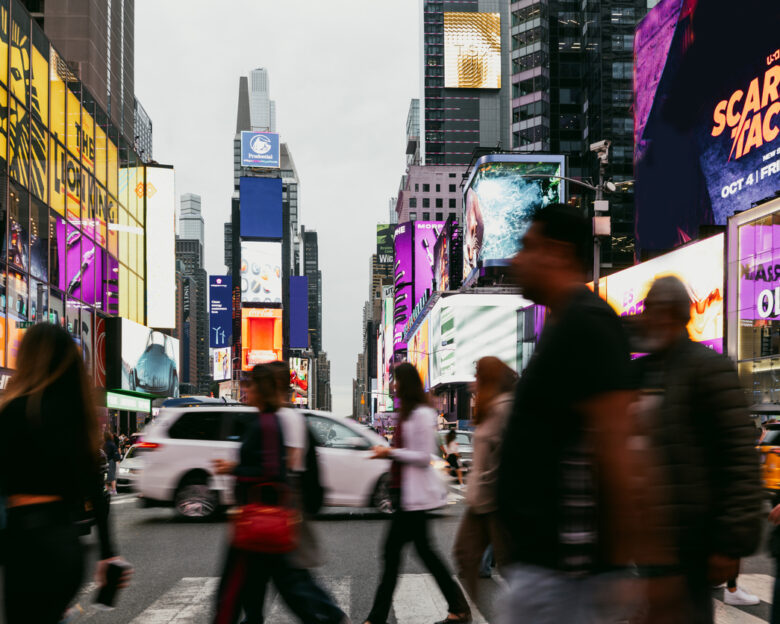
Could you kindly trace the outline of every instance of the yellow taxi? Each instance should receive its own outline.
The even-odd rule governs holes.
[[[769,423],[766,427],[758,443],[758,450],[760,454],[760,460],[762,472],[762,477],[764,489],[776,494],[780,494],[780,423]]]

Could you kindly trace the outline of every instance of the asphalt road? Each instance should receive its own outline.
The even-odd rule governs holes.
[[[139,509],[132,495],[120,494],[112,502],[112,517],[115,535],[120,552],[135,568],[132,586],[122,592],[115,611],[99,612],[93,608],[94,584],[87,583],[76,601],[85,611],[72,619],[72,624],[197,624],[210,622],[214,590],[220,571],[227,529],[225,521],[195,524],[178,521],[170,509]],[[368,614],[378,579],[380,546],[388,520],[368,510],[329,509],[315,523],[328,562],[316,574],[357,624]],[[406,555],[391,622],[428,624],[445,616],[446,608],[432,581],[409,546]],[[743,562],[743,577],[746,588],[761,595],[763,602],[755,607],[735,608],[716,603],[719,624],[734,623],[758,624],[769,621],[773,562],[764,555],[758,555]],[[438,549],[453,570],[450,552],[463,506],[461,496],[453,488],[450,504],[438,514],[432,524],[432,532]],[[481,595],[476,608],[482,622],[493,620],[503,580],[495,576],[482,582]],[[294,622],[272,590],[266,600],[266,622]],[[96,559],[95,538],[91,536],[85,539],[90,562]],[[714,597],[722,599],[722,590],[715,590]]]

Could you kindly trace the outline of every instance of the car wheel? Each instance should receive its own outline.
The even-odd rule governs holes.
[[[389,474],[384,474],[379,479],[375,487],[371,503],[374,508],[381,513],[385,514],[389,514],[394,511],[392,498],[390,491],[390,478]]]
[[[216,515],[218,508],[218,501],[216,493],[210,489],[205,477],[194,477],[183,481],[176,491],[174,497],[174,508],[179,516],[188,520],[203,520],[211,518]]]

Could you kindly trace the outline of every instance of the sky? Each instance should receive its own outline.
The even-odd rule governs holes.
[[[376,223],[387,222],[389,197],[395,196],[405,167],[405,125],[410,99],[419,96],[419,33],[417,0],[382,2],[375,0],[228,0],[220,3],[204,0],[135,0],[135,92],[153,122],[153,156],[158,162],[175,165],[177,194],[201,194],[206,233],[205,263],[209,274],[225,273],[223,223],[229,219],[233,180],[233,151],[239,78],[258,66],[268,68],[271,97],[277,105],[277,130],[291,150],[299,176],[300,223],[318,231],[320,268],[323,274],[323,347],[330,359],[334,414],[352,413],[352,385],[358,352],[362,351],[362,308],[368,297],[370,256],[375,250]]]

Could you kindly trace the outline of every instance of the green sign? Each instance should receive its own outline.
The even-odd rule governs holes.
[[[32,327],[35,323],[34,321],[16,321],[16,328],[19,329],[24,329]]]
[[[151,413],[151,399],[111,392],[106,392],[106,399],[107,407],[111,409],[115,409],[147,413]]]

